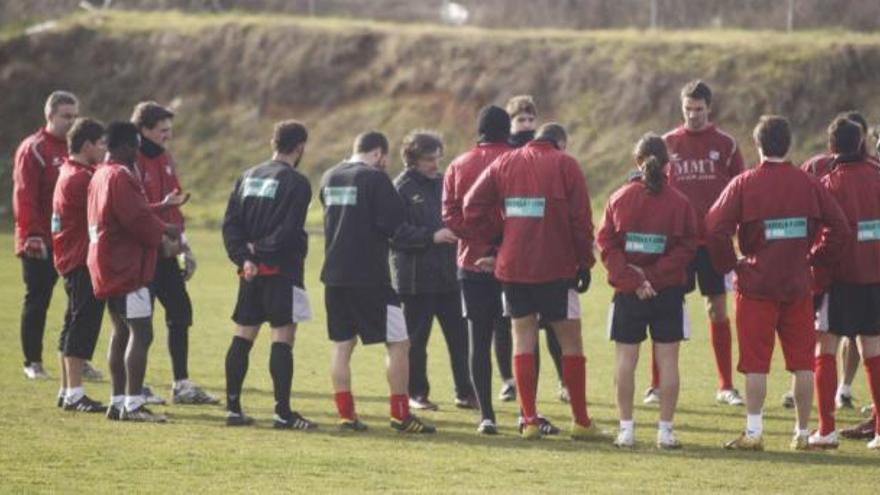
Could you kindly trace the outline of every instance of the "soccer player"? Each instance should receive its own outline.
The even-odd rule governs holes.
[[[608,271],[609,283],[616,289],[609,317],[609,337],[616,342],[616,380],[620,428],[614,445],[628,449],[635,445],[633,412],[634,372],[638,361],[640,344],[646,339],[649,327],[660,376],[660,416],[656,445],[662,449],[675,449],[681,446],[673,431],[673,418],[679,394],[679,343],[688,338],[689,329],[684,310],[684,295],[688,280],[687,267],[696,252],[696,215],[687,198],[677,190],[668,185],[665,168],[669,159],[665,143],[660,136],[649,133],[641,138],[634,151],[639,173],[610,197],[605,212],[605,219],[597,238],[602,260]]]
[[[70,155],[61,166],[52,201],[52,220],[51,224],[54,268],[64,279],[64,286],[68,299],[63,328],[59,340],[59,351],[62,355],[61,396],[64,410],[106,413],[106,407],[86,395],[83,388],[83,374],[84,364],[93,354],[101,327],[105,302],[95,298],[88,268],[86,263],[89,241],[87,218],[87,200],[88,188],[96,164],[103,160],[107,150],[103,124],[88,118],[78,118],[68,133],[67,142]]]
[[[813,369],[815,342],[810,266],[831,266],[836,260],[850,232],[846,219],[833,197],[812,177],[792,165],[786,158],[791,142],[791,133],[787,119],[776,116],[763,116],[753,132],[761,161],[756,167],[734,178],[724,190],[706,217],[707,246],[713,263],[720,274],[736,269],[736,310],[738,342],[740,354],[737,370],[746,375],[747,426],[742,435],[724,445],[728,449],[763,450],[763,427],[762,410],[766,392],[766,383],[776,336],[780,339],[787,370],[795,375],[796,431],[791,446],[799,450],[808,448],[808,429],[812,403]],[[731,238],[735,233],[743,258],[738,260]],[[818,244],[812,244],[819,228],[827,228]]]
[[[548,322],[556,333],[562,349],[565,381],[569,391],[573,418],[570,434],[573,439],[588,439],[602,436],[587,414],[585,386],[585,360],[582,348],[579,298],[572,287],[576,286],[582,292],[588,289],[594,257],[592,251],[593,230],[588,194],[583,173],[575,160],[564,152],[567,140],[566,131],[559,124],[546,124],[539,129],[536,140],[519,149],[498,157],[480,176],[465,198],[463,207],[465,227],[486,243],[501,234],[502,239],[494,266],[495,277],[502,283],[506,309],[512,319],[514,356],[514,372],[524,423],[521,435],[525,440],[541,438],[535,396],[536,378],[533,354],[537,341],[539,319]],[[504,211],[500,226],[496,217],[498,210]]]
[[[267,321],[271,327],[272,341],[269,364],[275,399],[274,427],[280,429],[312,430],[318,426],[290,408],[290,401],[293,373],[293,347],[298,324],[311,319],[311,310],[304,284],[304,266],[308,245],[308,237],[304,225],[312,193],[308,179],[296,170],[302,158],[308,136],[306,128],[299,121],[287,120],[276,124],[272,140],[273,154],[271,159],[247,170],[236,182],[228,202],[223,225],[223,237],[228,256],[238,269],[240,277],[238,298],[232,318],[236,325],[236,330],[226,357],[227,403],[227,426],[245,426],[253,423],[253,419],[242,412],[240,400],[243,382],[249,366],[249,354],[261,325]]]
[[[478,433],[489,435],[497,434],[496,417],[492,403],[492,370],[491,355],[493,336],[503,332],[510,333],[510,319],[503,316],[501,286],[489,267],[483,263],[494,257],[497,249],[492,242],[473,237],[465,230],[464,219],[462,208],[465,196],[482,172],[499,156],[512,150],[508,142],[510,127],[510,118],[504,109],[490,104],[480,110],[478,120],[478,144],[451,162],[444,177],[443,209],[442,214],[444,224],[459,238],[457,263],[462,292],[463,305],[468,323],[470,375],[481,416]],[[500,225],[501,213],[500,207],[489,220]],[[510,397],[515,400],[515,388],[512,383],[504,385],[514,394]],[[506,353],[509,367],[512,351],[508,344]],[[498,358],[499,367],[503,366],[503,352],[499,352]]]
[[[519,95],[512,98],[506,103],[506,110],[511,118],[511,134],[509,142],[514,148],[520,148],[534,139],[537,126],[537,108],[532,95]],[[499,367],[505,380],[505,386],[501,392],[502,400],[515,400],[515,390],[512,386],[510,361],[511,357],[511,340],[509,332],[500,333],[496,334],[496,351],[499,361]],[[542,322],[541,328],[545,329],[548,350],[556,370],[559,384],[558,397],[563,402],[569,402],[568,392],[564,385],[561,360],[561,350],[555,335],[546,323]],[[539,352],[536,348],[535,355],[536,374],[540,375],[540,367]],[[502,356],[505,361],[502,366]]]
[[[21,260],[26,289],[21,317],[20,334],[24,357],[23,372],[28,379],[49,379],[42,363],[43,338],[45,330],[47,312],[58,275],[53,265],[51,233],[52,198],[60,167],[68,154],[66,136],[78,114],[79,102],[73,94],[65,91],[55,91],[47,98],[44,109],[46,125],[21,143],[15,154],[13,169],[13,210],[15,225],[15,253]]]
[[[815,365],[819,429],[808,438],[810,446],[816,448],[838,448],[838,436],[835,424],[835,395],[837,388],[836,354],[842,337],[858,338],[864,357],[864,363],[869,387],[875,407],[880,401],[880,175],[875,164],[864,156],[864,132],[860,125],[844,117],[838,117],[829,128],[829,149],[834,155],[834,166],[821,180],[823,185],[840,204],[851,226],[856,227],[847,240],[839,263],[830,270],[832,284],[823,297],[818,313],[825,321],[817,326],[818,340]],[[867,446],[872,449],[880,449],[880,428],[875,424],[874,438]]]
[[[361,134],[355,139],[352,156],[325,172],[321,180],[320,198],[324,209],[325,257],[321,278],[325,286],[325,301],[329,337],[332,342],[332,378],[341,430],[364,431],[367,426],[357,416],[352,392],[350,361],[359,336],[364,345],[385,343],[387,351],[387,375],[390,391],[391,428],[402,433],[434,433],[437,429],[410,413],[408,396],[409,358],[409,340],[404,316],[397,297],[391,286],[389,263],[389,241],[405,223],[404,205],[386,172],[389,162],[389,146],[387,138],[380,132],[371,131]]]
[[[179,245],[180,249],[161,254],[157,262],[156,272],[152,287],[155,295],[164,307],[168,332],[167,343],[172,362],[173,380],[172,388],[173,402],[180,404],[218,404],[219,400],[206,392],[189,379],[188,358],[189,328],[192,324],[192,304],[186,288],[186,282],[191,279],[196,268],[196,259],[184,234]],[[177,225],[182,232],[184,228],[184,218],[179,208],[189,196],[181,193],[181,187],[176,174],[176,163],[166,148],[172,137],[174,112],[152,101],[144,101],[135,106],[131,120],[139,129],[141,136],[141,144],[138,155],[137,168],[148,202],[163,221]],[[182,271],[178,261],[178,254],[184,259],[184,267]],[[156,397],[151,402],[164,402]]]
[[[468,345],[466,325],[462,312],[461,292],[456,278],[455,247],[458,238],[442,224],[441,209],[443,177],[438,166],[443,154],[443,142],[438,134],[428,131],[413,131],[404,138],[401,153],[405,169],[394,180],[395,187],[402,198],[406,209],[406,226],[398,230],[391,240],[391,263],[392,285],[400,297],[410,341],[409,362],[409,402],[411,408],[436,410],[438,406],[429,400],[430,385],[427,374],[427,347],[434,318],[438,320],[444,336],[449,354],[455,389],[455,405],[460,408],[475,408],[468,366]]]
[[[140,139],[137,127],[129,122],[113,122],[107,128],[108,160],[97,167],[88,188],[87,211],[90,242],[86,260],[96,298],[107,300],[107,307],[113,321],[114,331],[109,345],[108,362],[111,374],[111,404],[107,413],[109,419],[143,422],[166,422],[166,416],[154,413],[147,408],[142,388],[152,334],[153,296],[150,289],[160,246],[179,242],[179,228],[175,224],[163,222],[149,207],[135,168]]]
[[[696,212],[698,225],[698,250],[689,268],[689,292],[693,291],[699,282],[700,292],[706,299],[706,306],[710,323],[710,332],[719,381],[716,401],[720,404],[743,405],[742,397],[734,386],[732,375],[731,329],[727,311],[726,285],[725,274],[718,272],[713,268],[705,244],[704,218],[710,207],[730,180],[744,170],[742,156],[735,140],[712,123],[710,118],[713,93],[705,82],[697,80],[688,83],[681,89],[681,104],[684,124],[664,135],[670,158],[668,170],[670,183],[687,196]],[[652,366],[652,385],[645,397],[644,403],[657,402],[659,398],[656,393],[657,377],[656,366]]]

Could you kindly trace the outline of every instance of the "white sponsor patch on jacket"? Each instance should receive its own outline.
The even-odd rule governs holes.
[[[246,178],[243,185],[242,192],[242,198],[254,197],[274,199],[277,191],[279,182],[275,179],[265,178]]]

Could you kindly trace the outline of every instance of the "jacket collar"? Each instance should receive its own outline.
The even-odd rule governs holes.
[[[164,153],[165,149],[160,145],[147,138],[141,134],[141,142],[140,151],[147,157],[152,159],[157,157]]]

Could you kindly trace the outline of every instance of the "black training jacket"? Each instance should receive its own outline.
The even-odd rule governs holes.
[[[441,207],[443,188],[443,176],[432,179],[412,169],[402,172],[393,182],[404,203],[406,216],[406,228],[400,228],[391,240],[391,262],[392,284],[399,294],[437,293],[457,290],[459,286],[456,277],[456,244],[434,244],[433,237],[434,233],[444,227],[441,216]]]
[[[225,248],[230,259],[240,268],[246,260],[280,270],[282,274],[294,277],[295,284],[303,287],[304,262],[308,247],[308,236],[304,228],[305,219],[312,194],[310,183],[304,176],[285,163],[270,160],[246,171],[236,182],[228,202],[222,229]],[[254,253],[249,251],[247,243],[253,243]]]
[[[402,201],[386,173],[362,163],[344,161],[325,172],[321,180],[320,199],[324,209],[325,257],[320,279],[326,286],[347,287],[390,287],[389,260],[389,241],[404,225],[405,215]]]

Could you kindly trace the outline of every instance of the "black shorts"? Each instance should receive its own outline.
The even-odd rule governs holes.
[[[365,345],[380,343],[393,343],[408,340],[407,328],[399,299],[391,287],[343,287],[325,286],[325,304],[329,339],[335,342],[344,342],[359,336],[361,341]]]
[[[870,336],[880,335],[880,284],[871,284],[865,285],[834,283],[828,290],[816,308],[817,318],[817,330],[829,332],[844,337],[854,337],[859,335]]]
[[[464,316],[473,321],[493,321],[502,317],[503,311],[501,284],[490,274],[470,274],[466,277],[461,279],[461,285]]]
[[[151,286],[155,296],[159,301],[165,310],[166,321],[169,328],[192,327],[193,312],[191,300],[186,288],[186,283],[176,257],[164,258],[160,257],[157,262],[156,271]]]
[[[295,285],[291,278],[279,275],[259,276],[250,282],[240,279],[239,288],[236,305],[231,319],[237,324],[243,326],[258,326],[266,322],[275,328],[311,320],[312,316],[309,300],[304,289]]]
[[[686,292],[689,293],[695,291],[697,282],[699,282],[700,291],[703,296],[714,296],[724,294],[727,292],[726,276],[717,272],[712,264],[710,256],[705,246],[700,246],[697,250],[694,258],[688,266],[687,270],[689,279]]]
[[[59,340],[59,352],[66,356],[91,360],[94,352],[102,324],[105,302],[95,298],[89,271],[84,265],[72,270],[64,276],[64,286],[68,299],[64,323]]]
[[[141,287],[141,288],[123,295],[110,297],[107,301],[107,308],[110,313],[114,314],[125,321],[145,319],[152,319],[155,295],[150,287]]]
[[[609,319],[609,337],[612,341],[628,344],[637,344],[643,342],[647,337],[647,330],[650,329],[651,337],[654,342],[661,343],[675,343],[689,338],[689,324],[684,308],[684,290],[680,288],[667,288],[660,291],[656,297],[646,300],[641,300],[634,294],[615,294],[610,310]]]
[[[505,313],[512,318],[521,318],[535,314],[543,323],[551,323],[564,320],[579,319],[581,314],[580,303],[578,295],[573,288],[573,282],[569,280],[559,280],[545,283],[534,284],[502,283]]]

